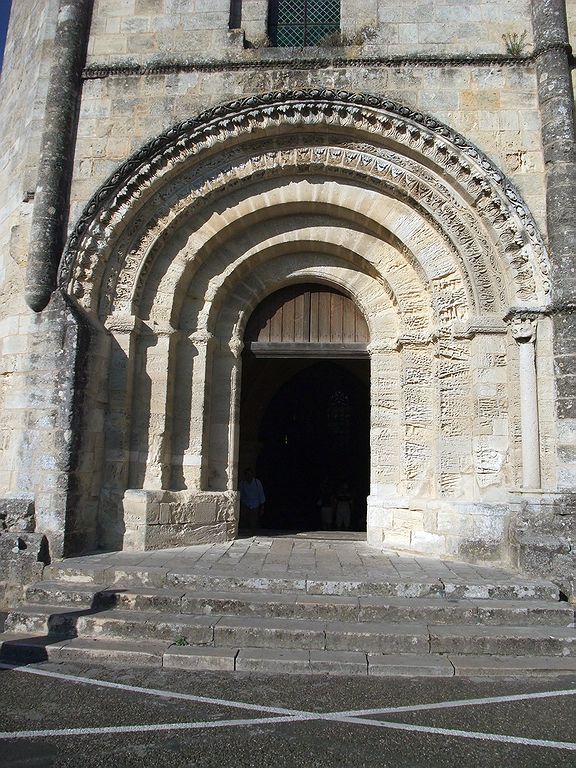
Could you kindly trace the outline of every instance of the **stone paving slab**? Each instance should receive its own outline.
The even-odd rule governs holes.
[[[296,537],[277,537],[261,535],[222,543],[144,552],[122,552],[100,553],[65,560],[46,568],[44,577],[75,581],[98,580],[98,576],[106,573],[118,582],[147,578],[149,586],[158,586],[165,583],[166,574],[173,574],[173,580],[183,583],[188,579],[197,587],[195,578],[203,575],[251,579],[262,582],[262,588],[273,592],[275,580],[281,592],[282,572],[290,583],[299,576],[304,580],[321,582],[356,581],[371,581],[377,584],[387,580],[409,584],[413,582],[448,585],[456,598],[462,586],[522,583],[529,589],[531,585],[547,583],[540,580],[520,577],[499,564],[491,567],[403,554],[391,550],[384,551],[370,547],[364,540],[335,540],[328,537],[300,539]],[[474,597],[492,596],[480,591]],[[109,583],[109,579],[101,578],[99,583]]]
[[[438,626],[430,626],[430,652],[435,653],[466,655],[475,655],[482,653],[489,655],[500,655],[561,656],[576,655],[576,632],[575,628],[553,627],[538,627],[458,626]]]
[[[63,661],[84,660],[91,659],[100,663],[106,663],[152,667],[161,666],[163,655],[170,644],[163,642],[127,642],[111,640],[75,638],[63,644],[58,653],[58,659]]]
[[[331,675],[368,675],[368,667],[367,658],[365,653],[355,652],[335,651],[331,652],[325,651],[310,651],[310,671],[314,673],[319,673]]]
[[[429,631],[425,625],[413,624],[387,624],[360,623],[355,625],[341,622],[330,622],[326,628],[326,649],[333,651],[346,651],[392,653],[427,653],[429,649]]]
[[[325,649],[325,624],[321,622],[307,621],[293,621],[289,619],[265,619],[246,617],[224,617],[214,628],[214,645],[219,646],[267,647],[271,645],[275,648],[306,649]]]
[[[372,654],[294,649],[240,648],[223,648],[179,646],[165,642],[139,642],[105,639],[75,639],[59,640],[5,632],[0,637],[0,653],[3,660],[14,663],[27,663],[48,660],[58,662],[73,661],[137,667],[162,667],[194,671],[231,671],[309,674],[332,674],[356,676],[403,677],[551,677],[576,673],[576,657],[549,656],[545,657],[492,656],[420,654]]]
[[[456,676],[474,677],[479,676],[497,676],[522,677],[529,676],[533,677],[546,676],[553,674],[568,674],[576,672],[576,656],[542,656],[538,657],[522,656],[498,656],[450,655],[449,659],[454,668]]]
[[[520,600],[479,600],[423,598],[402,598],[377,595],[365,596],[311,595],[299,592],[269,593],[262,590],[250,592],[216,592],[188,591],[183,588],[125,587],[106,587],[81,583],[39,582],[28,587],[26,594],[28,604],[62,606],[61,612],[78,608],[101,610],[110,608],[202,615],[248,615],[302,619],[373,622],[378,621],[398,623],[413,622],[434,624],[541,625],[574,626],[574,606],[561,602]]]

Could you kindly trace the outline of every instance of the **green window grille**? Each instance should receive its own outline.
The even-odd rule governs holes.
[[[340,31],[340,0],[271,0],[269,7],[269,28],[268,33],[272,45],[280,47],[299,47],[316,45],[324,38]]]

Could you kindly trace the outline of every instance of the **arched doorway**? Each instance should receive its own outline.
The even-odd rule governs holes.
[[[240,469],[252,466],[265,485],[267,498],[266,513],[261,521],[263,527],[279,530],[366,529],[366,500],[369,492],[370,468],[370,367],[367,349],[368,330],[364,319],[352,300],[339,291],[316,283],[288,287],[274,293],[258,306],[250,318],[245,335],[240,426]],[[341,496],[350,497],[351,511],[350,520],[337,520],[334,514],[321,516],[319,503],[321,496],[334,507]]]
[[[508,523],[524,497],[515,492],[524,480],[525,456],[543,460],[541,478],[549,484],[555,470],[550,451],[540,451],[538,429],[525,428],[521,416],[539,411],[533,403],[552,403],[548,319],[541,314],[550,301],[547,254],[529,211],[505,176],[467,139],[429,117],[370,95],[315,90],[268,94],[219,106],[170,130],[133,155],[95,195],[71,235],[61,269],[61,284],[93,333],[87,358],[70,371],[88,371],[75,410],[65,410],[61,424],[82,416],[71,494],[62,494],[58,515],[73,509],[69,530],[90,523],[103,545],[138,549],[234,538],[237,533],[239,460],[258,461],[259,431],[241,433],[242,381],[250,352],[259,365],[279,363],[275,389],[264,375],[268,398],[253,394],[257,407],[265,409],[287,381],[313,362],[347,366],[368,353],[367,344],[347,336],[353,326],[340,322],[341,343],[321,338],[333,317],[351,317],[328,311],[314,341],[296,321],[298,302],[282,301],[282,315],[269,317],[283,329],[293,326],[293,337],[258,341],[247,334],[247,321],[275,288],[307,282],[326,288],[332,301],[360,307],[370,329],[370,494],[367,505],[367,540],[373,545],[483,560],[506,555]],[[538,340],[527,332],[525,319],[538,324]],[[289,360],[302,362],[287,376]],[[326,343],[332,356],[316,354]],[[529,399],[520,394],[531,381]],[[519,376],[529,365],[531,376]]]

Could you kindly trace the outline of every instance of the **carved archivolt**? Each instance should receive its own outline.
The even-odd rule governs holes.
[[[188,175],[165,196],[161,209],[157,205],[151,217],[133,224],[120,240],[118,251],[124,257],[111,260],[105,279],[107,286],[105,294],[114,302],[137,304],[156,256],[184,222],[184,227],[193,212],[208,205],[207,198],[220,194],[230,197],[234,190],[242,190],[253,199],[252,210],[257,204],[258,192],[251,193],[251,185],[261,187],[263,179],[295,179],[304,172],[313,174],[322,169],[329,178],[340,178],[344,185],[361,182],[364,189],[376,189],[394,199],[404,201],[422,221],[435,230],[435,239],[441,248],[450,253],[451,266],[465,275],[471,304],[484,311],[494,311],[496,304],[506,305],[506,297],[495,259],[495,250],[479,223],[449,189],[440,182],[435,186],[434,175],[425,170],[418,176],[417,164],[394,153],[386,160],[352,150],[345,151],[332,147],[307,147],[297,150],[277,150],[224,164],[227,171],[209,179],[203,178],[203,187],[193,193],[189,192],[191,179]],[[440,279],[450,267],[437,263],[434,269],[428,268],[430,280]],[[265,216],[272,217],[270,194],[260,204]],[[534,295],[536,288],[533,279],[522,282],[525,294]],[[223,240],[226,236],[224,227],[218,237]],[[319,203],[318,192],[310,202]],[[340,209],[340,215],[345,222],[346,212]],[[408,250],[409,242],[405,241],[403,250]],[[398,249],[404,245],[396,238]],[[122,270],[122,284],[117,283]],[[317,164],[311,169],[312,159]]]
[[[90,201],[70,238],[61,264],[60,281],[89,311],[109,314],[122,291],[137,299],[162,241],[174,233],[179,215],[198,215],[224,194],[229,195],[244,185],[289,174],[339,177],[405,201],[422,219],[431,222],[470,278],[476,311],[497,311],[505,303],[529,306],[545,306],[548,295],[548,263],[544,245],[526,205],[504,176],[475,146],[437,121],[384,99],[324,89],[275,93],[251,97],[207,111],[195,119],[182,122],[142,148],[115,173]],[[500,273],[508,274],[506,292],[498,282]]]

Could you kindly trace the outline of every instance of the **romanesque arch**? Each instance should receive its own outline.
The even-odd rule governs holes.
[[[368,541],[428,552],[497,555],[505,530],[512,489],[541,482],[541,454],[534,412],[535,378],[520,393],[519,366],[534,370],[533,323],[549,301],[547,256],[535,224],[515,189],[479,150],[444,125],[385,100],[357,94],[321,90],[266,94],[218,107],[181,124],[149,143],[118,170],[90,202],[69,240],[60,272],[61,284],[96,328],[92,354],[93,392],[106,389],[107,400],[86,393],[93,428],[84,423],[83,444],[99,446],[95,453],[103,468],[103,489],[96,503],[104,544],[150,547],[235,536],[237,521],[238,416],[242,339],[250,314],[270,293],[287,284],[319,282],[342,290],[356,302],[370,329],[371,383],[371,445]],[[511,324],[522,343],[519,348],[509,330]]]

